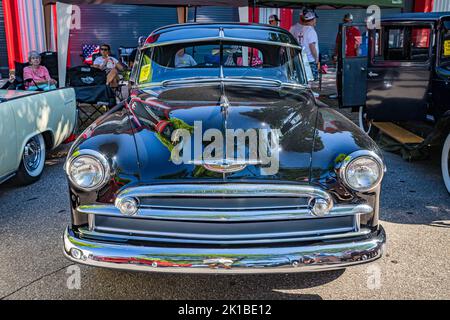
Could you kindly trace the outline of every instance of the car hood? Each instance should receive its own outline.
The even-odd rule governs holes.
[[[236,84],[211,83],[183,86],[155,87],[132,92],[128,107],[131,113],[140,168],[141,183],[166,183],[185,181],[190,182],[206,180],[211,181],[246,181],[277,180],[297,182],[310,182],[311,154],[313,148],[317,108],[309,90],[297,87],[260,86]],[[265,161],[255,161],[246,165],[243,169],[233,172],[218,172],[205,165],[196,156],[194,139],[205,140],[204,134],[209,129],[214,129],[225,137],[229,131],[255,129],[258,139],[269,132],[278,138],[277,156],[267,149]],[[185,161],[178,164],[174,163],[173,152],[174,145],[171,141],[171,136],[176,129],[184,129],[191,133],[191,148],[184,149],[180,156],[187,150],[191,150],[191,161]],[[257,142],[258,160],[264,155],[261,140],[252,140]],[[247,139],[243,149],[247,157],[250,151]],[[204,141],[200,143],[203,152],[211,141]],[[235,139],[234,147],[240,143]],[[228,141],[223,148],[229,147]]]

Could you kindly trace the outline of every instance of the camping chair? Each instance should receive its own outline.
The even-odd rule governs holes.
[[[84,129],[97,118],[102,115],[111,107],[116,104],[116,100],[114,92],[110,87],[106,85],[106,73],[99,69],[87,66],[77,66],[68,70],[68,85],[72,86],[75,90],[77,105],[79,112],[79,128]]]
[[[41,53],[41,65],[45,66],[48,70],[51,78],[56,80],[59,84],[58,63],[58,59],[57,52],[47,51]]]
[[[118,59],[121,63],[129,68],[132,58],[132,54],[136,47],[124,47],[120,46],[118,50]]]

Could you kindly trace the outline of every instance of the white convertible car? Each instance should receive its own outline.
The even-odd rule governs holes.
[[[9,90],[0,90],[0,183],[14,177],[16,184],[27,184],[37,181],[43,172],[45,161],[46,151],[55,148],[71,135],[76,125],[77,118],[75,93],[73,88],[66,88],[45,92],[40,92]]]

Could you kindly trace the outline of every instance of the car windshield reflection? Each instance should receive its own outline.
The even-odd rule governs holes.
[[[185,79],[197,80],[217,78],[256,80],[270,80],[284,83],[305,84],[299,53],[298,49],[272,44],[233,42],[224,42],[216,41],[214,42],[185,43],[151,47],[144,50],[138,75],[139,84],[156,83]]]

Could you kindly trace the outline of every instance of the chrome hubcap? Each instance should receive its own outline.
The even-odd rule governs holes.
[[[25,146],[23,156],[23,161],[25,168],[29,173],[33,173],[39,167],[41,160],[41,156],[42,152],[40,143],[37,137],[34,137],[29,140]]]

